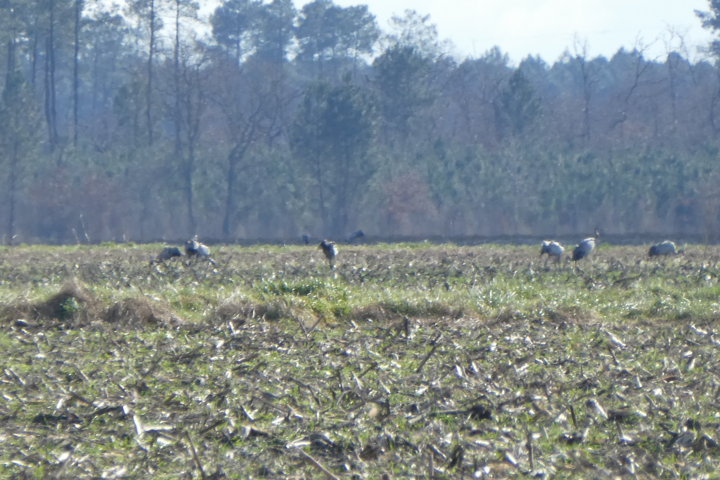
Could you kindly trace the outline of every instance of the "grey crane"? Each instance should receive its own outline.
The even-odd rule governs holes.
[[[684,253],[684,250],[677,248],[675,243],[669,240],[665,240],[665,241],[652,245],[649,250],[647,254],[651,257],[656,256],[664,256],[675,255]]]
[[[338,249],[335,243],[326,239],[324,239],[319,245],[319,247],[323,252],[328,261],[330,268],[333,269],[335,268],[335,259],[338,253]]]
[[[572,261],[578,261],[588,256],[594,249],[596,245],[597,238],[599,237],[599,231],[595,229],[594,235],[590,237],[584,239],[573,249],[572,256]]]
[[[188,257],[203,258],[209,261],[211,264],[216,265],[216,262],[212,259],[209,248],[204,244],[199,242],[197,234],[190,240],[186,241],[185,246],[185,253]]]
[[[558,242],[550,240],[544,240],[541,245],[540,256],[547,254],[549,258],[554,258],[558,262],[560,261],[564,252],[564,247]]]

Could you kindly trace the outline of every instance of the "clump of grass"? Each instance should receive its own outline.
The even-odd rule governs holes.
[[[257,320],[261,320],[276,321],[284,318],[291,319],[295,317],[297,313],[297,309],[293,308],[292,303],[278,298],[271,299],[267,301],[256,302],[245,298],[240,299],[236,298],[231,298],[217,306],[207,317],[208,321],[218,322],[237,321],[241,322]]]
[[[314,278],[300,280],[290,281],[285,280],[265,282],[258,289],[263,293],[276,296],[284,295],[305,296],[316,294],[323,291],[327,291],[329,287],[322,279]]]
[[[396,320],[401,317],[400,313],[387,308],[382,303],[372,303],[352,310],[348,315],[348,319],[361,321],[370,320],[378,322],[387,323],[391,321]]]
[[[322,320],[331,321],[340,319],[348,315],[352,308],[350,304],[351,289],[336,281],[319,278],[310,278],[301,280],[289,281],[284,280],[263,282],[255,288],[262,299],[269,300],[287,299],[296,308],[304,309],[313,316]]]
[[[444,302],[435,300],[422,300],[418,301],[408,300],[388,300],[381,303],[381,309],[392,312],[400,316],[431,317],[436,317],[459,318],[463,316],[464,312],[463,308],[458,308]]]

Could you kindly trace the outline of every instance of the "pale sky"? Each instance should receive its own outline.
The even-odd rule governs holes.
[[[454,54],[459,57],[478,57],[496,45],[516,63],[529,55],[539,55],[550,64],[559,59],[564,51],[581,53],[584,47],[588,57],[603,55],[609,58],[621,47],[644,49],[645,58],[662,60],[668,51],[678,50],[692,60],[703,58],[703,54],[698,52],[698,46],[706,46],[715,37],[702,28],[694,10],[709,10],[709,0],[363,0],[334,0],[335,5],[346,6],[366,4],[385,32],[390,30],[389,19],[395,14],[401,14],[407,9],[413,9],[422,14],[429,14],[431,23],[435,24],[442,40],[450,40],[455,46]],[[296,4],[299,8],[308,1],[296,0]]]

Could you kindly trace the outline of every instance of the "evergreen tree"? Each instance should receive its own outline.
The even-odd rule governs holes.
[[[19,72],[13,71],[8,73],[5,84],[0,105],[0,160],[4,174],[5,206],[6,211],[5,232],[4,238],[7,243],[12,243],[18,233],[18,210],[26,177],[33,171],[40,169],[39,152],[40,111],[28,85]]]
[[[369,153],[374,129],[373,108],[366,94],[359,88],[350,84],[332,85],[325,83],[319,83],[310,87],[306,91],[291,132],[291,146],[301,168],[309,178],[312,186],[308,191],[315,192],[316,209],[323,230],[326,234],[343,235],[347,233],[348,222],[360,200],[374,169]]]

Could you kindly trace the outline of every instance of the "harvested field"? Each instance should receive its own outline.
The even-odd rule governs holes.
[[[720,323],[720,247],[689,246],[685,256],[648,260],[646,246],[601,246],[588,261],[575,266],[538,259],[539,247],[500,245],[469,246],[404,244],[340,247],[337,271],[330,271],[318,247],[217,246],[212,249],[217,265],[181,259],[151,264],[159,245],[0,248],[0,395],[0,476],[20,478],[499,478],[518,477],[557,478],[712,478],[720,468]]]

